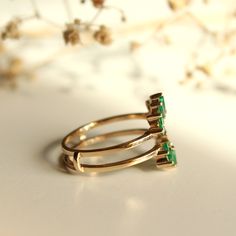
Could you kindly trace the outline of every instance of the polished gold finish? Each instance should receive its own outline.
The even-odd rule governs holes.
[[[73,170],[78,170],[84,172],[98,172],[109,171],[123,168],[135,165],[142,162],[152,158],[153,156],[157,155],[158,151],[158,146],[156,143],[153,148],[152,148],[148,151],[142,154],[132,158],[127,159],[122,161],[100,165],[96,165],[80,164],[80,159],[78,162],[78,157],[72,156],[74,157],[65,155],[64,159],[67,167],[68,167]],[[113,137],[131,135],[137,134],[142,135],[138,138],[143,139],[140,137],[145,137],[146,140],[153,138],[151,137],[155,137],[158,132],[147,134],[147,129],[132,129],[130,130],[116,131],[97,136],[84,140],[75,147],[73,148],[78,148],[85,147],[89,145],[104,141],[105,140]],[[120,146],[120,150],[126,150],[135,147],[137,143],[133,143],[128,149],[126,145],[128,143],[132,144],[132,140],[128,142],[124,143],[117,146]],[[82,158],[83,152],[82,148],[80,151],[79,158]],[[95,154],[101,154],[98,150]],[[113,149],[111,152],[114,153]]]
[[[103,172],[116,170],[135,165],[148,160],[154,157],[157,159],[157,166],[162,167],[173,166],[167,158],[167,152],[161,150],[162,141],[166,133],[165,129],[157,127],[157,120],[162,116],[156,112],[158,107],[157,99],[161,94],[151,95],[150,98],[146,103],[148,109],[148,113],[135,113],[115,116],[88,123],[73,131],[64,138],[62,142],[62,150],[65,155],[64,158],[65,164],[70,170],[84,172]],[[151,139],[155,139],[156,141],[154,146],[148,151],[140,155],[120,161],[110,163],[108,162],[104,164],[85,164],[81,163],[81,159],[84,158],[98,156],[103,156],[121,151],[132,149]],[[100,135],[88,139],[88,132],[97,127],[120,121],[131,120],[135,119],[143,119],[148,121],[150,127],[146,129],[132,129],[112,132]],[[128,135],[133,135],[135,134],[139,135],[138,137],[114,146],[92,149],[85,149],[85,147],[114,137]]]
[[[162,129],[157,128],[147,129],[126,130],[122,131],[113,132],[106,134],[87,139],[86,135],[88,131],[101,125],[110,124],[108,123],[133,119],[144,119],[147,115],[144,113],[137,113],[135,114],[127,114],[108,118],[89,123],[75,130],[68,135],[62,142],[62,146],[64,154],[66,155],[65,160],[66,165],[70,168],[83,172],[101,172],[115,170],[131,166],[145,161],[151,158],[156,155],[158,150],[156,146],[147,152],[141,155],[121,161],[117,162],[104,164],[100,165],[95,165],[81,164],[81,158],[97,156],[105,155],[114,153],[120,151],[131,149],[136,147],[146,141],[157,137],[162,134]],[[87,149],[81,148],[96,142],[100,142],[105,139],[117,136],[124,135],[132,135],[135,134],[142,134],[136,138],[126,142],[116,145],[108,147],[95,149]],[[73,142],[73,137],[78,139],[77,144]]]

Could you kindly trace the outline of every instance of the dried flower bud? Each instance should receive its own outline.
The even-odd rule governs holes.
[[[63,37],[66,44],[76,45],[76,44],[80,43],[80,37],[78,29],[77,30],[73,24],[68,24],[66,29],[67,30],[63,31]]]
[[[136,41],[132,41],[130,44],[130,51],[133,52],[137,50],[137,49],[141,47],[141,44],[140,43]]]
[[[167,0],[168,4],[171,9],[171,10],[176,11],[181,9],[185,7],[189,4],[191,0]]]
[[[196,89],[202,89],[203,88],[203,84],[202,81],[198,81],[195,86]]]
[[[18,19],[16,19],[12,20],[13,21],[8,22],[3,31],[1,34],[1,38],[4,40],[8,38],[11,39],[18,39],[20,36],[19,27],[19,23],[22,22]]]
[[[192,79],[193,77],[193,72],[189,70],[187,71],[186,72],[186,80]]]
[[[203,0],[204,5],[205,4],[209,4],[209,0]]]
[[[0,42],[0,53],[3,53],[5,50],[5,48],[2,42]]]
[[[94,35],[93,36],[96,41],[103,45],[108,45],[112,43],[111,33],[109,29],[105,26],[101,25],[103,26],[100,26],[99,30],[95,31]]]
[[[97,8],[102,8],[104,5],[105,0],[92,0],[93,6]]]
[[[209,64],[204,64],[206,65],[201,65],[196,67],[196,70],[198,70],[205,74],[205,75],[210,76],[211,76],[211,68]]]
[[[11,74],[11,77],[15,77],[20,74],[21,74],[21,73],[23,69],[23,61],[19,58],[14,58],[10,61],[9,70],[9,74]]]
[[[10,59],[9,60],[7,63],[7,67],[5,68],[1,68],[0,71],[0,77],[2,77],[3,78],[5,82],[9,83],[13,83],[10,85],[13,85],[16,78],[23,74],[23,61],[19,58],[15,57]]]
[[[126,16],[123,14],[122,13],[121,20],[122,22],[126,22],[127,20]]]
[[[74,24],[79,25],[81,24],[81,20],[77,18],[75,19],[74,20]]]

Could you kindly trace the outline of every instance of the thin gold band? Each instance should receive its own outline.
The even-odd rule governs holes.
[[[64,154],[72,156],[75,152],[79,151],[77,149],[73,148],[74,143],[72,142],[74,138],[79,139],[79,143],[86,139],[86,135],[90,130],[100,126],[116,122],[134,119],[145,119],[147,114],[143,113],[135,113],[133,114],[128,114],[115,116],[91,122],[80,127],[73,131],[64,138],[62,142],[62,147]],[[122,147],[123,149],[124,145],[128,148],[131,142],[133,145],[133,140],[130,141],[123,144],[113,146],[108,148],[104,148],[91,150],[81,150],[83,154],[82,156],[86,156],[87,153],[90,156],[92,154],[96,155],[99,151],[99,154],[105,154],[111,151],[118,150]]]
[[[135,165],[150,159],[155,156],[157,159],[157,165],[165,167],[176,165],[175,153],[173,146],[169,141],[166,135],[166,131],[163,125],[163,120],[166,112],[165,108],[164,99],[161,93],[150,96],[150,97],[146,104],[148,108],[148,113],[134,113],[115,116],[88,123],[73,131],[64,138],[62,142],[62,149],[65,156],[64,160],[67,167],[73,170],[84,172],[102,172],[115,170]],[[82,164],[80,160],[86,157],[101,156],[114,153],[120,151],[132,149],[148,140],[153,138],[156,140],[154,147],[142,154],[125,160],[103,164]],[[89,131],[97,127],[120,121],[131,120],[134,119],[143,119],[147,120],[150,126],[148,129],[138,129],[118,131],[96,136],[91,138],[86,137]],[[85,147],[94,143],[103,141],[112,137],[126,135],[130,135],[132,134],[140,134],[138,137],[117,145],[102,148],[90,149],[81,149],[81,147]]]
[[[78,170],[84,172],[102,172],[120,169],[138,164],[152,158],[156,155],[157,155],[159,145],[155,144],[150,150],[140,155],[124,160],[116,162],[98,165],[82,164],[73,156],[67,156],[65,155],[64,159],[66,166],[73,170]],[[130,130],[116,131],[108,133],[87,139],[78,144],[79,145],[73,148],[83,147],[96,143],[100,142],[113,137],[132,135],[137,134],[142,136],[139,137],[142,137],[146,135],[148,130],[144,129],[132,129]],[[120,150],[128,150],[128,148],[122,148],[121,146]],[[149,139],[155,136],[151,136],[148,136]],[[96,153],[102,155],[100,154],[102,153],[98,152]],[[78,163],[80,163],[80,165],[78,168]],[[116,150],[112,151],[116,153]],[[131,148],[135,147],[134,145],[133,147],[129,147]],[[128,141],[131,142],[132,144],[132,141]],[[94,156],[94,153],[93,155],[90,156]]]
[[[146,119],[146,113],[135,113],[133,114],[127,114],[123,115],[115,116],[92,122],[78,128],[65,137],[62,143],[63,152],[67,157],[65,162],[68,166],[73,169],[71,164],[68,165],[68,160],[73,163],[74,169],[83,172],[103,172],[108,171],[115,170],[127,167],[143,162],[153,157],[157,152],[157,148],[156,146],[148,152],[138,156],[121,161],[99,165],[95,165],[81,164],[80,159],[86,157],[90,157],[100,155],[105,155],[114,153],[118,151],[126,150],[131,149],[135,147],[152,138],[156,138],[160,134],[162,134],[162,129],[157,128],[147,129],[126,130],[113,132],[106,134],[87,139],[86,134],[88,131],[99,126],[109,124],[115,122],[133,119]],[[100,142],[105,139],[116,136],[125,135],[130,135],[133,134],[142,134],[136,138],[120,144],[108,147],[95,149],[80,149],[81,146],[85,147],[92,142]],[[73,138],[79,139],[78,144],[73,143]]]

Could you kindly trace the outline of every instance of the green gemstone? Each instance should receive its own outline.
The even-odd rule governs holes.
[[[162,114],[163,117],[165,117],[166,111],[165,101],[163,96],[160,96],[159,99],[160,106],[159,104],[158,108],[158,112]]]
[[[158,119],[158,124],[159,128],[162,128],[163,130],[164,126],[164,119],[162,117]]]
[[[169,154],[167,156],[168,160],[171,161],[175,166],[177,164],[176,151],[175,150],[171,148],[171,150],[169,150]]]
[[[171,147],[169,142],[167,142],[163,144],[163,149],[168,152],[167,157],[168,161],[169,161],[173,163],[175,165],[177,164],[176,151]]]
[[[170,146],[169,148],[169,142],[167,142],[163,144],[163,148],[165,151],[169,151]]]

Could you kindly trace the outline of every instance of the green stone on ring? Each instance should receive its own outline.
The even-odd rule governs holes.
[[[159,100],[160,105],[158,107],[158,112],[161,114],[163,114],[161,115],[165,118],[166,113],[166,109],[164,97],[162,95],[161,97],[160,95]]]
[[[168,152],[167,155],[167,159],[175,165],[177,164],[176,151],[171,147],[169,142],[167,142],[163,144],[163,149]]]
[[[164,120],[161,116],[158,120],[158,127],[163,129],[164,127]]]

